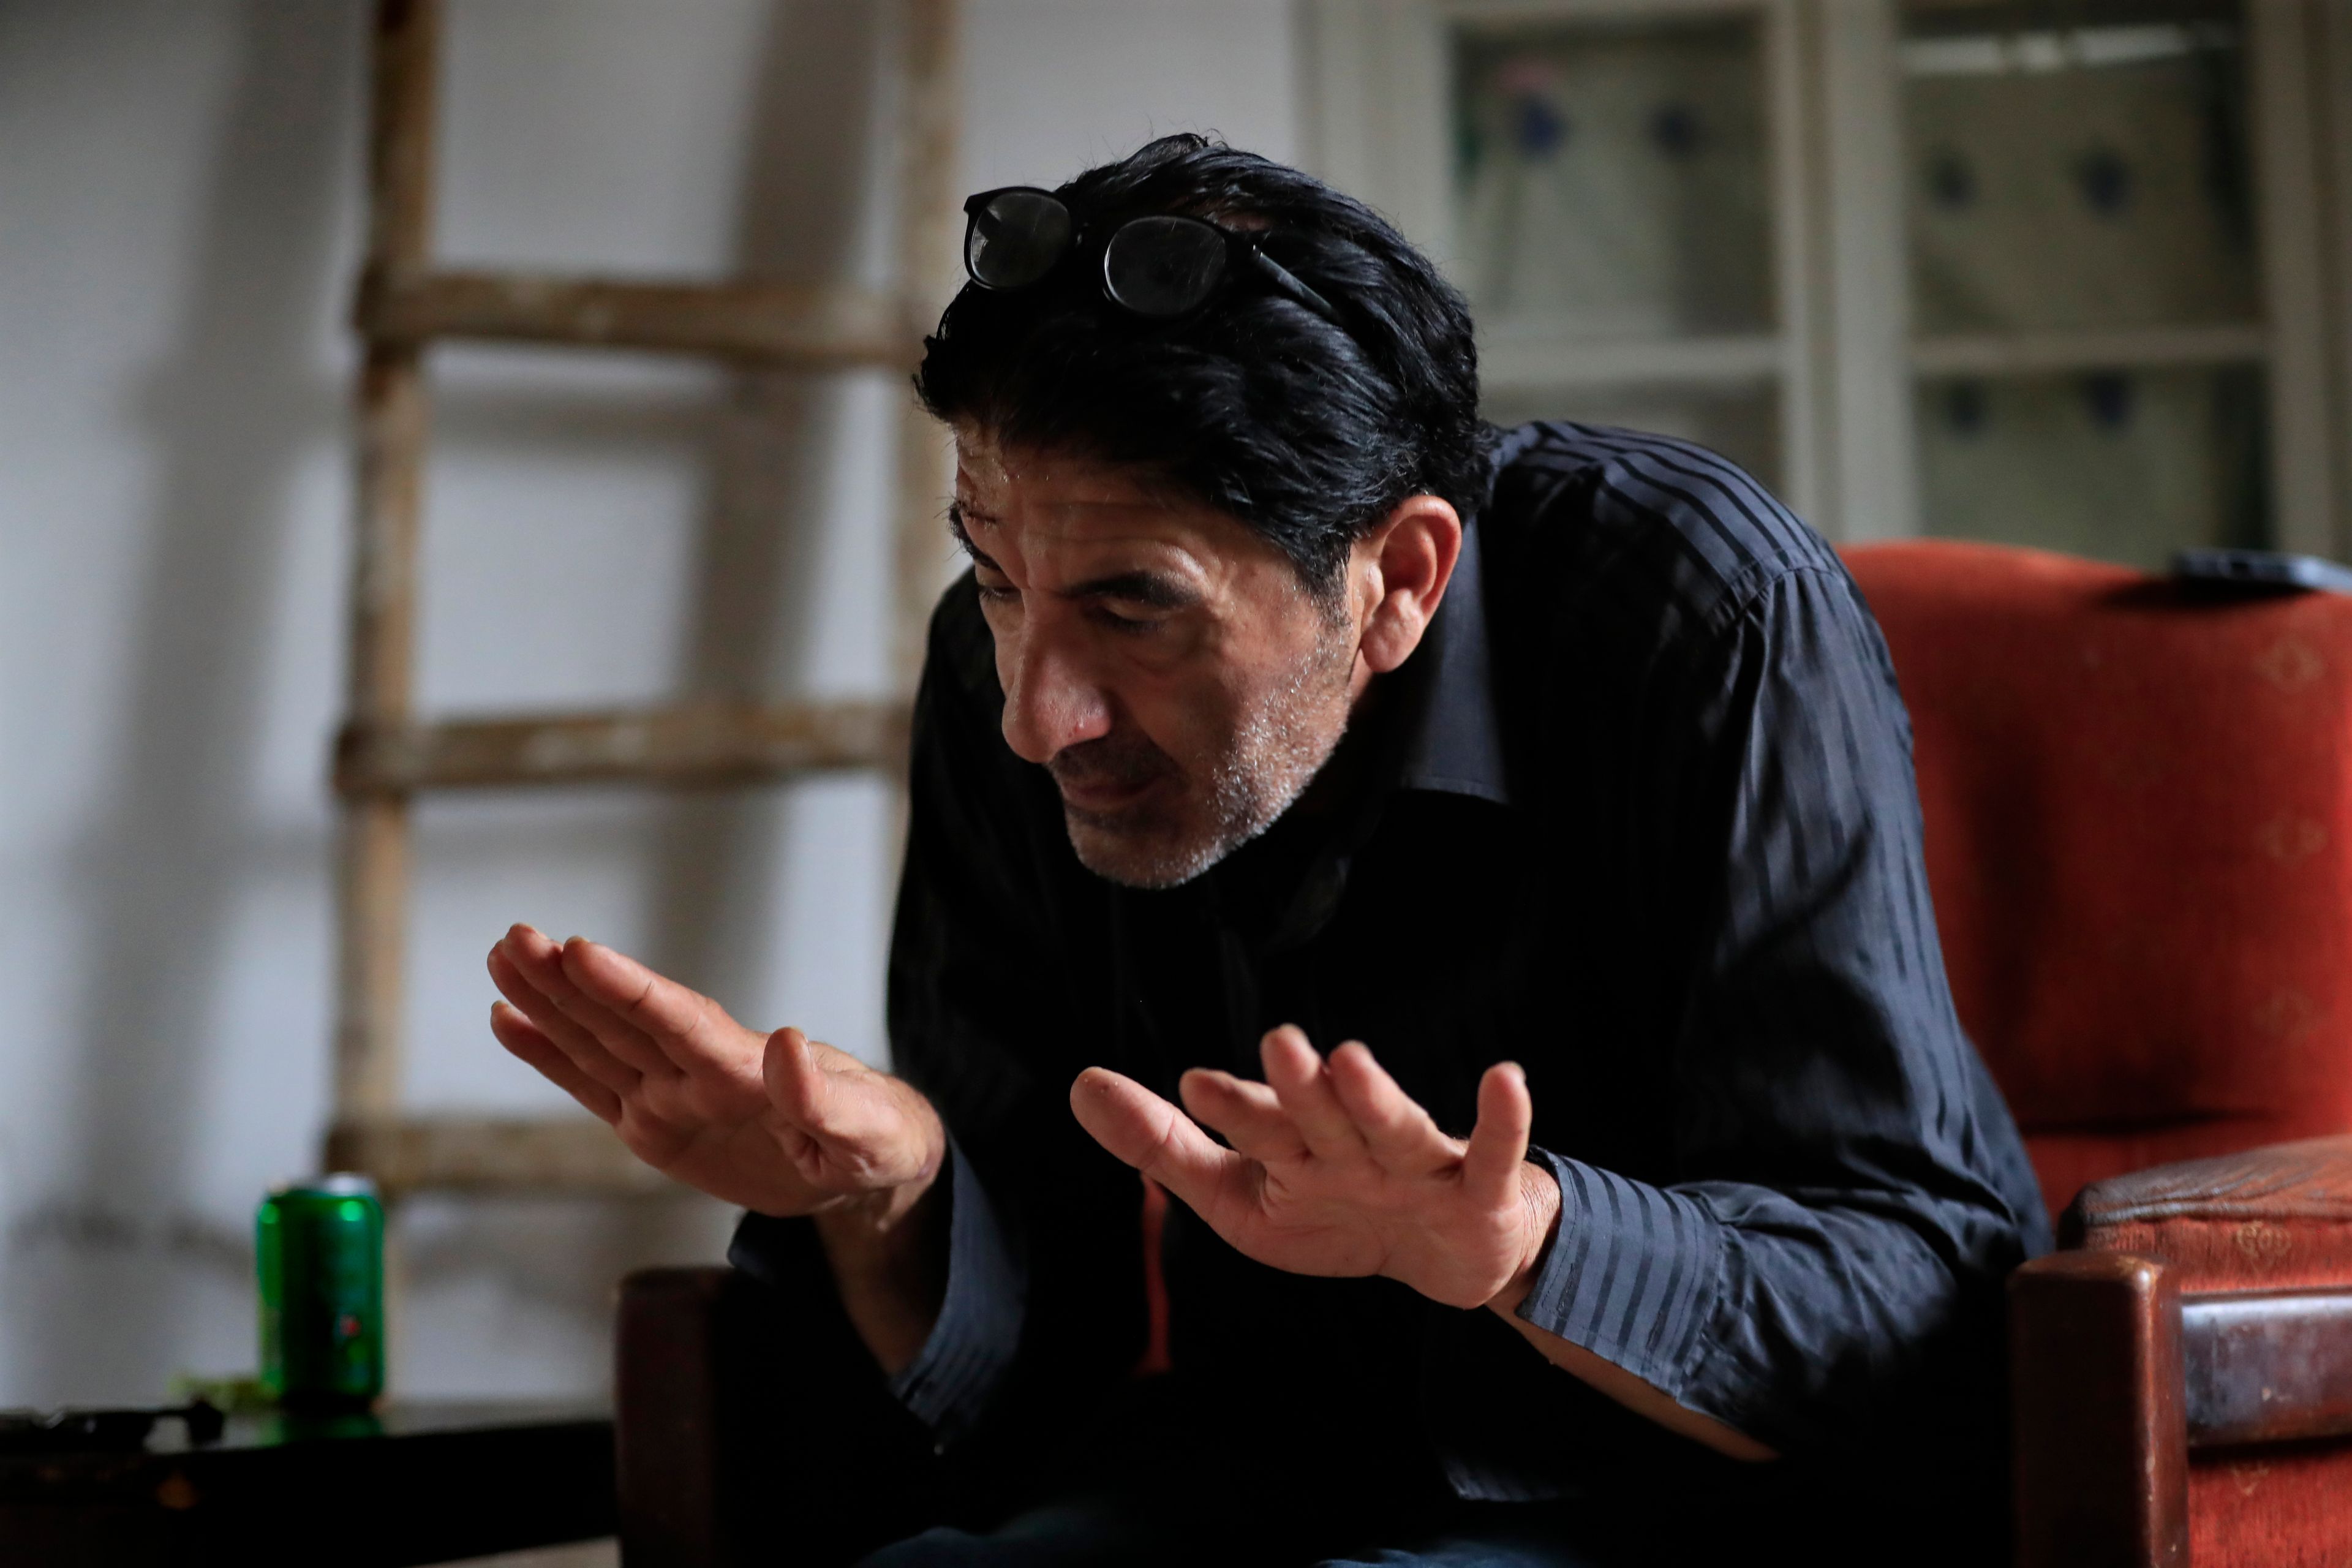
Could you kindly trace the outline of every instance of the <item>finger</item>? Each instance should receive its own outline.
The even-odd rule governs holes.
[[[530,926],[517,926],[499,946],[530,984],[609,1055],[638,1073],[661,1078],[675,1076],[678,1069],[639,1031],[614,1012],[583,996],[563,969],[561,946]]]
[[[574,936],[554,950],[551,960],[554,972],[553,992],[560,1005],[594,1033],[617,1056],[654,1077],[675,1076],[687,1067],[660,1029],[648,1027],[644,1019],[594,984],[583,984],[583,974],[593,973],[604,979],[598,960],[625,965],[640,991],[649,987],[676,992],[702,1004],[703,999],[605,946]],[[583,954],[593,954],[583,968]]]
[[[490,1020],[493,1035],[505,1048],[545,1077],[608,1124],[618,1122],[622,1103],[614,1092],[587,1076],[517,1007],[504,1001],[492,1004]]]
[[[1518,1190],[1518,1169],[1527,1158],[1532,1127],[1532,1101],[1522,1068],[1507,1061],[1489,1068],[1479,1081],[1477,1121],[1464,1156],[1463,1179],[1465,1192],[1475,1204],[1499,1205],[1513,1200]]]
[[[1301,1030],[1286,1024],[1268,1032],[1262,1042],[1261,1053],[1267,1081],[1311,1152],[1321,1158],[1339,1159],[1361,1156],[1366,1152],[1363,1138],[1334,1093],[1320,1059]]]
[[[735,1024],[709,997],[656,973],[625,952],[577,935],[562,947],[562,972],[579,992],[658,1043],[664,1052],[679,1046],[691,1056],[703,1056],[719,1021]]]
[[[493,949],[487,963],[491,979],[507,1001],[520,1010],[583,1074],[619,1094],[626,1094],[639,1088],[643,1074],[614,1057],[591,1034],[562,1011],[551,998],[530,982],[511,958],[509,949],[503,945]]]
[[[1123,1075],[1093,1067],[1079,1074],[1071,1089],[1072,1110],[1085,1130],[1115,1156],[1156,1181],[1214,1225],[1219,1212],[1253,1187],[1263,1167],[1239,1152],[1220,1147],[1173,1105]]]
[[[1196,1121],[1224,1137],[1234,1149],[1261,1162],[1297,1158],[1307,1152],[1305,1141],[1269,1086],[1240,1079],[1220,1070],[1194,1068],[1182,1075],[1178,1087],[1185,1108]]]
[[[1461,1145],[1445,1136],[1423,1107],[1406,1094],[1362,1043],[1350,1041],[1335,1049],[1326,1064],[1326,1073],[1335,1094],[1377,1160],[1391,1170],[1421,1173],[1448,1165],[1462,1154]]]

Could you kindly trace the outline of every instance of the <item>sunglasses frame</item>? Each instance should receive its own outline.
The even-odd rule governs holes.
[[[1345,330],[1338,310],[1327,299],[1264,252],[1256,237],[1189,214],[1143,214],[1120,221],[1102,239],[1098,267],[1100,289],[1107,302],[1145,321],[1179,321],[1198,312],[1231,285],[1239,267],[1246,267],[1280,294]],[[1054,274],[1069,256],[1086,249],[1095,231],[1094,224],[1080,225],[1066,203],[1054,192],[1030,185],[1009,185],[974,193],[962,203],[967,220],[961,254],[970,285],[990,292],[1012,292],[1036,285]],[[1119,298],[1109,273],[1110,250],[1120,234],[1139,222],[1166,220],[1201,227],[1217,235],[1227,246],[1224,269],[1198,301],[1181,310],[1166,314],[1144,311]],[[1034,195],[1055,203],[1071,219],[1071,236],[1061,256],[1027,283],[993,285],[980,277],[971,261],[972,241],[979,219],[996,198],[1013,194]]]

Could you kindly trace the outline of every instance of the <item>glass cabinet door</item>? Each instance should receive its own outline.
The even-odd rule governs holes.
[[[1720,450],[1774,484],[1781,472],[1780,362],[1764,12],[1750,5],[1691,14],[1454,15],[1447,19],[1454,278],[1469,296],[1479,323],[1489,417],[1501,425],[1546,416],[1622,424],[1683,436]]]
[[[2157,568],[2185,545],[2259,545],[2270,538],[2260,261],[2252,198],[2242,20],[2234,4],[2113,2],[2095,8],[1906,0],[1900,58],[1916,427],[1922,514],[1927,531],[2036,545]]]

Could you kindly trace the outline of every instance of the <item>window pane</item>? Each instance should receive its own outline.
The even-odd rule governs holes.
[[[2266,542],[2264,377],[2252,366],[1996,378],[1934,378],[1922,381],[1915,405],[1927,532],[2031,545],[2154,569],[2164,569],[2175,549],[2203,545],[2261,547]]]
[[[2243,61],[2233,5],[2105,6],[2098,26],[2066,28],[2034,24],[2043,7],[1908,3],[1903,54],[1915,327],[1924,332],[2051,327],[2105,327],[2253,320],[2260,307],[2251,206]]]
[[[1521,389],[1489,394],[1482,412],[1493,423],[1507,427],[1536,419],[1567,419],[1669,435],[1696,442],[1733,460],[1777,495],[1781,483],[1779,400],[1772,386],[1715,389],[1617,389],[1568,393]]]
[[[1625,24],[1464,25],[1455,31],[1454,102],[1459,279],[1482,314],[1540,318],[1555,328],[1599,337],[1731,332],[1769,328],[1771,305],[1759,27],[1753,16]]]

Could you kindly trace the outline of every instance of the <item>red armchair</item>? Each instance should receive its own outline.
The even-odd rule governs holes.
[[[2021,1269],[2011,1289],[2020,1558],[2025,1563],[2319,1564],[2352,1561],[2352,596],[2217,593],[2055,555],[1981,545],[1918,542],[1856,549],[1848,558],[1885,630],[1912,715],[1931,886],[1958,1009],[2016,1112],[2060,1226],[2061,1253]]]
[[[2020,1560],[2032,1567],[2198,1563],[2199,1568],[2352,1563],[2352,598],[2210,596],[2113,567],[1988,545],[1911,543],[1857,549],[1849,559],[1884,626],[1913,717],[1930,878],[1957,1006],[2015,1110],[2061,1227],[2062,1251],[2018,1271],[2011,1297]],[[635,1276],[624,1288],[619,1336],[619,1501],[628,1568],[771,1557],[779,1521],[789,1521],[803,1563],[839,1560],[934,1515],[921,1433],[884,1397],[845,1323],[752,1321],[749,1284],[716,1269]],[[840,1414],[821,1440],[787,1413],[820,1402]]]

